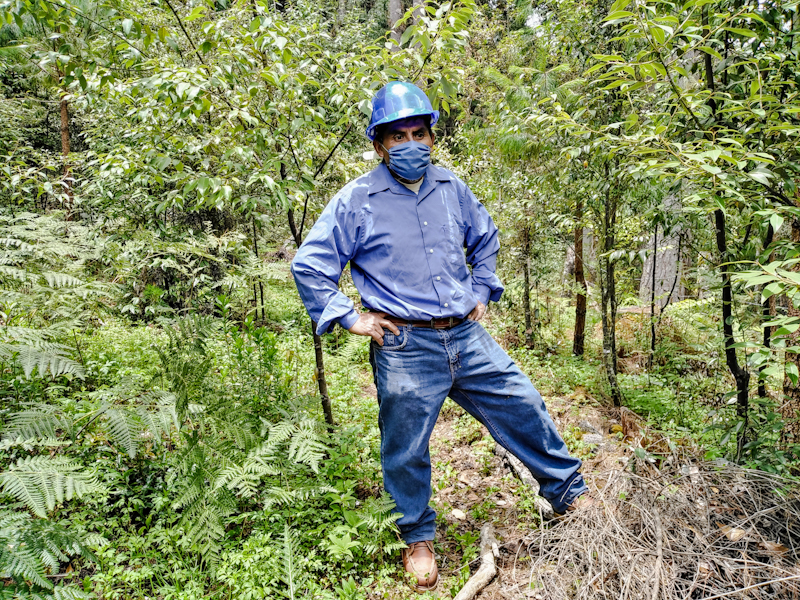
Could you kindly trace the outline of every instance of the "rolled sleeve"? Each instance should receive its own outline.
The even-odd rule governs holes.
[[[472,284],[473,290],[483,304],[488,304],[489,300],[497,302],[505,289],[496,274],[497,254],[500,247],[497,228],[485,208],[477,199],[469,188],[465,186],[462,202],[462,214],[465,225],[465,233],[464,244],[467,251],[466,255],[467,261],[472,267]]]
[[[338,284],[342,271],[354,252],[359,233],[358,221],[353,213],[349,209],[346,197],[337,196],[330,202],[314,225],[292,262],[292,272],[302,301],[312,319],[317,323],[316,333],[322,334],[330,331],[337,322],[347,329],[353,326],[358,317],[353,301],[338,289]]]

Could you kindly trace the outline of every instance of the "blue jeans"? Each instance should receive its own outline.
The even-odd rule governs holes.
[[[402,517],[397,522],[405,543],[434,539],[436,512],[428,505],[431,495],[431,471],[429,440],[445,398],[449,396],[485,426],[497,442],[520,459],[541,485],[540,494],[549,500],[556,512],[563,512],[587,487],[578,471],[582,462],[570,456],[537,390],[505,352],[478,322],[468,320],[449,330],[401,326],[399,336],[386,331],[383,347],[372,341],[370,354],[379,402],[379,425],[381,433],[381,458],[385,488],[393,498]]]

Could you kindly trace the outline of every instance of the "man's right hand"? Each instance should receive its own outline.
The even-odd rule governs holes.
[[[368,336],[372,337],[379,345],[383,345],[384,328],[390,330],[393,334],[398,335],[400,334],[398,327],[393,323],[385,318],[386,313],[378,313],[368,312],[360,314],[358,319],[354,325],[348,330],[352,334]]]

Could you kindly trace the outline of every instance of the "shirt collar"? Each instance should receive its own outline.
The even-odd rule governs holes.
[[[370,195],[390,189],[395,193],[407,195],[413,195],[413,192],[398,182],[391,173],[385,163],[382,160],[377,167],[370,172],[369,177],[369,186],[368,193]],[[430,163],[426,170],[423,187],[426,187],[433,182],[445,182],[450,180],[450,177],[445,170]]]

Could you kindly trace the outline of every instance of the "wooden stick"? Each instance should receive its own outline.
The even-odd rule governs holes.
[[[481,529],[481,565],[478,570],[468,581],[455,597],[453,600],[472,600],[485,587],[490,583],[497,573],[494,556],[498,543],[494,533],[494,527],[490,524],[485,524]]]

